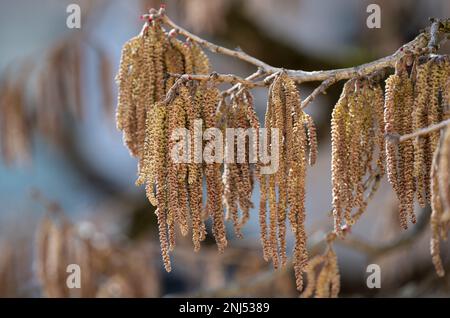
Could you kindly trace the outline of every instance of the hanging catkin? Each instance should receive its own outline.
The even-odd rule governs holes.
[[[450,118],[450,65],[448,57],[434,54],[417,57],[408,52],[397,63],[394,74],[387,79],[385,94],[380,83],[380,74],[384,79],[384,72],[376,72],[348,80],[333,111],[331,124],[332,154],[332,181],[334,230],[327,238],[328,247],[324,255],[313,258],[308,264],[305,227],[305,184],[307,164],[313,165],[317,158],[317,134],[313,119],[302,110],[299,91],[294,80],[284,71],[268,75],[265,80],[254,84],[270,84],[265,117],[266,136],[262,134],[249,88],[243,81],[223,93],[216,86],[225,76],[213,73],[208,77],[190,75],[210,73],[209,60],[198,44],[209,46],[194,37],[181,41],[177,30],[166,32],[162,25],[168,22],[158,18],[146,24],[141,34],[124,44],[118,76],[119,94],[117,112],[117,127],[123,131],[124,141],[133,156],[139,159],[137,185],[145,185],[148,199],[156,208],[162,256],[166,270],[171,271],[170,253],[175,248],[177,229],[185,237],[191,230],[194,250],[198,251],[206,235],[205,219],[211,218],[213,236],[221,253],[227,245],[225,220],[232,220],[237,237],[242,236],[242,228],[249,219],[253,205],[251,198],[256,178],[260,183],[260,206],[259,217],[264,260],[272,260],[275,268],[287,264],[286,237],[287,219],[295,240],[292,257],[297,289],[303,291],[303,274],[307,276],[308,284],[302,296],[336,297],[340,288],[337,258],[331,242],[351,227],[364,211],[370,198],[374,194],[385,170],[399,200],[400,224],[406,229],[409,220],[415,223],[414,198],[415,192],[421,205],[431,202],[433,208],[431,250],[433,262],[439,275],[444,273],[439,254],[439,241],[445,237],[450,223],[449,180],[449,133],[443,139],[439,130],[413,139],[400,137]],[[276,167],[276,171],[267,174],[262,161],[252,161],[254,155],[264,153],[277,162],[263,162]],[[228,128],[235,128],[237,133],[230,139],[222,137],[228,133]],[[203,180],[205,180],[205,197],[203,197]],[[201,133],[200,141],[196,133]]]
[[[156,206],[162,254],[166,270],[171,271],[169,252],[175,248],[176,227],[178,226],[182,235],[186,235],[192,223],[192,238],[195,250],[200,249],[200,243],[205,237],[205,226],[203,222],[202,190],[203,166],[200,161],[174,162],[170,150],[183,142],[182,137],[192,137],[196,120],[203,120],[205,125],[200,125],[200,133],[206,128],[215,127],[215,99],[218,95],[216,88],[206,90],[202,87],[183,85],[177,88],[175,96],[167,104],[164,100],[171,87],[175,84],[174,75],[187,73],[192,74],[209,72],[209,60],[198,45],[189,41],[183,42],[175,37],[177,32],[166,33],[158,21],[146,22],[141,34],[128,41],[123,48],[117,81],[119,85],[119,92],[117,112],[117,127],[124,132],[124,141],[133,156],[139,157],[137,186],[145,184],[147,196],[151,204]],[[214,219],[214,232],[221,251],[226,244],[224,225],[221,216],[221,185],[220,164],[205,165],[205,174],[207,178],[208,200],[207,209]],[[189,129],[189,136],[173,135],[179,137],[171,138],[174,133],[183,128]],[[192,149],[188,149],[188,153],[192,155]],[[181,147],[179,157],[183,156]]]
[[[223,179],[224,187],[224,202],[226,209],[226,219],[231,219],[234,225],[235,230],[237,237],[242,237],[241,229],[246,223],[250,216],[250,209],[254,207],[251,198],[254,182],[254,172],[250,164],[250,152],[256,153],[257,149],[257,136],[259,129],[259,122],[253,108],[253,99],[249,92],[243,90],[239,95],[232,98],[233,102],[226,114],[226,127],[237,129],[231,145],[226,142],[225,154],[229,151],[228,147],[233,147],[234,156],[232,162],[225,162]],[[245,158],[238,158],[238,152],[243,150],[238,148],[238,139],[244,142]],[[242,213],[239,219],[238,206]]]
[[[227,244],[226,234],[224,221],[222,201],[222,190],[221,163],[212,162],[210,163],[205,163],[205,170],[207,194],[206,209],[206,215],[212,216],[213,222],[213,232],[219,251],[222,252]],[[215,87],[210,87],[205,91],[203,114],[206,129],[216,127],[216,112],[218,104],[220,100],[220,91]],[[214,145],[217,140],[210,140],[210,145]],[[214,147],[214,152],[218,150]],[[208,147],[208,143],[205,147]]]
[[[446,112],[445,97],[447,93],[446,84],[449,74],[449,63],[448,56],[423,56],[416,59],[414,73],[415,73],[413,123],[413,131],[418,130],[437,123],[446,118]],[[414,174],[416,181],[417,196],[419,204],[423,207],[427,202],[430,203],[430,176],[432,160],[432,155],[436,149],[439,138],[439,132],[432,132],[431,134],[421,137],[417,137],[414,141]]]
[[[414,151],[412,143],[410,140],[397,145],[388,140],[386,142],[387,165],[388,179],[397,195],[399,202],[399,214],[401,226],[406,229],[408,225],[408,218],[414,223],[416,222],[413,203],[415,190],[414,179]],[[413,88],[412,83],[406,68],[406,64],[402,62],[397,64],[395,74],[391,75],[386,81],[385,116],[385,127],[386,133],[399,135],[411,133],[412,129],[411,124],[412,120],[411,116],[413,111]]]

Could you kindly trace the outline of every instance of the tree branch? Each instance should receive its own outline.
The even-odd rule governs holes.
[[[382,71],[387,68],[393,68],[398,60],[402,58],[407,54],[422,54],[426,52],[435,52],[441,43],[447,40],[447,37],[441,36],[445,33],[450,33],[450,19],[441,20],[437,19],[431,19],[432,24],[429,28],[421,33],[414,39],[401,47],[391,55],[378,59],[374,61],[353,67],[330,70],[311,71],[295,70],[287,70],[272,66],[240,50],[234,50],[223,47],[208,41],[186,30],[178,25],[165,14],[165,8],[161,6],[160,10],[152,9],[143,18],[151,21],[156,20],[172,28],[176,33],[184,36],[194,42],[214,53],[225,55],[244,61],[257,67],[258,71],[245,79],[237,77],[233,75],[220,75],[219,79],[223,82],[239,83],[223,93],[223,97],[229,95],[236,90],[240,89],[242,85],[249,87],[263,86],[261,82],[256,83],[252,81],[254,74],[256,78],[264,74],[268,75],[265,81],[266,86],[270,83],[270,79],[276,74],[282,71],[298,83],[317,81],[323,82],[300,104],[302,109],[306,108],[318,95],[325,93],[327,88],[339,81],[357,77],[368,76],[374,73]],[[207,75],[190,75],[193,80],[207,80]]]
[[[450,32],[448,28],[448,19],[444,20],[434,20],[431,32],[424,32],[418,35],[415,39],[404,45],[391,55],[379,59],[372,62],[353,67],[330,70],[311,71],[295,70],[284,70],[289,76],[298,82],[324,81],[330,78],[334,78],[334,82],[359,76],[366,76],[376,71],[387,68],[394,67],[396,62],[408,52],[417,53],[423,53],[438,45],[440,41],[445,41],[447,38],[438,39],[437,34]],[[142,16],[151,20],[158,20],[162,23],[176,30],[176,32],[186,37],[212,52],[236,58],[253,65],[257,67],[266,73],[271,74],[282,71],[284,69],[272,66],[240,50],[234,50],[223,47],[208,41],[186,30],[178,25],[165,14],[165,8],[159,10],[151,9],[149,14]]]
[[[258,78],[264,75],[264,71],[262,69],[258,68],[258,70],[245,78],[245,80],[250,81]],[[223,96],[227,96],[232,94],[235,91],[240,89],[242,85],[240,84],[242,83],[237,83],[239,84],[236,84],[229,89],[223,92],[222,93]]]
[[[336,82],[336,78],[334,77],[330,77],[322,82],[301,104],[301,108],[303,109],[307,107],[309,103],[313,101],[317,96],[321,94],[325,94],[327,89],[331,86]]]
[[[256,82],[231,74],[220,74],[214,72],[210,74],[179,74],[169,73],[169,75],[180,78],[185,75],[188,80],[206,81],[213,80],[220,82],[235,84],[242,84],[249,88],[258,87],[263,87],[267,85],[264,81],[260,81]]]
[[[445,127],[450,125],[450,119],[448,119],[433,125],[423,128],[412,133],[403,135],[393,134],[386,134],[386,139],[390,142],[396,144],[421,136],[426,135],[441,129],[445,128]]]

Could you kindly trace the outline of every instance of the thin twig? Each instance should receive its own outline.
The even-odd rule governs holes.
[[[185,76],[189,80],[204,81],[208,81],[212,79],[219,82],[235,84],[242,84],[249,88],[258,87],[263,87],[267,84],[263,81],[254,82],[232,74],[220,74],[216,73],[206,74],[179,74],[169,73],[170,76],[179,77]]]
[[[245,80],[250,81],[256,79],[260,77],[264,74],[264,71],[262,69],[258,68],[258,70],[245,78]],[[239,90],[241,86],[241,84],[239,83],[237,84],[236,84],[227,90],[223,92],[222,91],[222,96],[227,96],[232,94],[235,90]]]
[[[441,129],[445,128],[445,127],[450,125],[450,119],[448,119],[433,125],[423,128],[412,133],[403,135],[393,134],[388,134],[386,135],[386,139],[390,142],[396,144],[421,136],[426,135]]]
[[[449,33],[450,31],[446,27],[448,20],[443,20],[438,24],[439,28],[434,32],[424,32],[418,35],[415,39],[404,45],[391,55],[379,59],[368,63],[353,67],[330,70],[311,71],[295,70],[284,70],[287,74],[297,82],[324,81],[330,78],[334,78],[336,82],[358,76],[366,76],[374,72],[387,68],[393,68],[396,62],[408,52],[419,53],[426,51],[430,42],[430,38],[432,34],[441,33]],[[162,7],[159,11],[151,10],[149,15],[143,15],[145,17],[160,21],[162,23],[176,30],[177,33],[186,37],[212,52],[236,58],[258,67],[266,73],[271,74],[282,71],[284,69],[272,66],[240,50],[233,50],[220,46],[201,38],[181,27],[174,22],[165,14],[165,11]],[[447,37],[442,37],[439,41],[445,41]]]
[[[334,77],[330,77],[322,82],[302,103],[301,106],[302,109],[306,108],[310,102],[311,102],[320,94],[325,94],[327,89],[337,81]]]

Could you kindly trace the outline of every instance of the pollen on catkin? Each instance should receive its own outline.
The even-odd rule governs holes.
[[[415,79],[414,88],[413,132],[437,123],[445,119],[448,114],[448,104],[445,103],[448,92],[447,81],[449,77],[449,56],[430,56],[426,55],[416,58],[414,66]],[[430,203],[431,191],[431,186],[430,179],[432,160],[432,155],[435,151],[439,140],[440,132],[436,131],[424,136],[417,137],[414,141],[414,174],[416,181],[416,191],[419,204],[423,207],[426,203]]]
[[[413,206],[415,189],[414,180],[414,151],[412,143],[410,140],[397,145],[386,139],[386,145],[387,165],[388,179],[392,186],[396,194],[399,201],[399,216],[401,225],[405,230],[408,226],[408,218],[415,224],[414,204]],[[385,116],[385,130],[387,134],[395,134],[399,135],[411,133],[412,129],[411,124],[412,120],[411,115],[413,111],[413,86],[405,65],[399,62],[396,67],[396,73],[390,76],[386,81]]]
[[[206,90],[204,86],[191,83],[178,87],[170,100],[166,101],[166,95],[175,83],[174,75],[179,74],[209,73],[209,59],[198,45],[189,41],[184,42],[176,38],[174,32],[167,33],[158,20],[146,23],[141,33],[124,44],[117,80],[119,91],[116,119],[118,129],[123,131],[124,141],[133,156],[138,157],[138,172],[137,185],[145,185],[147,196],[151,204],[157,207],[156,211],[163,259],[166,270],[171,270],[169,252],[175,248],[176,227],[186,236],[192,226],[192,238],[195,250],[200,249],[200,243],[205,237],[206,229],[203,218],[202,191],[203,174],[207,176],[209,199],[207,206],[214,218],[214,231],[221,251],[226,244],[224,225],[221,219],[222,210],[221,205],[221,177],[220,164],[213,163],[210,167],[194,160],[175,162],[172,157],[174,153],[180,158],[186,155],[193,156],[191,143],[185,143],[184,139],[192,136],[180,135],[178,130],[187,128],[192,135],[196,120],[203,120],[205,124],[200,127],[200,134],[206,128],[215,126],[214,115],[216,101],[211,100],[211,88]],[[176,148],[175,152],[170,151]]]
[[[275,268],[286,263],[286,219],[288,219],[295,238],[295,244],[293,252],[293,260],[297,289],[301,290],[303,286],[303,274],[307,261],[306,236],[304,227],[305,217],[305,184],[307,161],[307,150],[309,144],[310,162],[314,163],[314,156],[317,149],[315,137],[315,127],[310,117],[301,110],[300,96],[295,82],[284,73],[279,73],[269,87],[269,93],[265,118],[265,127],[268,131],[267,139],[271,139],[271,129],[277,129],[279,134],[277,140],[280,160],[276,173],[269,175],[261,175],[260,221],[264,254],[266,260],[271,259]],[[268,152],[275,151],[272,144]]]
[[[223,185],[224,183],[224,194],[223,198],[226,209],[226,219],[231,219],[233,223],[236,235],[242,237],[241,229],[246,223],[250,216],[250,209],[254,207],[251,198],[254,182],[254,169],[252,169],[250,162],[251,156],[250,152],[257,152],[257,142],[259,126],[258,120],[253,108],[253,99],[248,91],[242,91],[240,94],[232,97],[232,102],[226,112],[225,127],[234,129],[235,133],[232,140],[226,140],[225,147],[225,154],[234,153],[232,158],[227,157],[224,166]],[[244,158],[238,158],[238,153],[244,150],[245,152]],[[241,216],[237,213],[241,210]],[[233,146],[233,150],[228,148]]]
[[[365,208],[364,198],[365,190],[365,176],[374,170],[373,163],[383,172],[384,153],[381,140],[384,136],[384,130],[381,117],[383,99],[379,85],[365,78],[349,80],[345,85],[338,101],[333,110],[331,123],[332,153],[332,173],[334,229],[337,234],[341,234],[343,225],[352,226],[355,222],[353,210],[359,211]],[[378,153],[378,158],[374,158],[374,153]]]

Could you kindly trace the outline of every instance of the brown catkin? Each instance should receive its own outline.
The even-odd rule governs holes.
[[[236,236],[240,238],[242,237],[239,224],[239,220],[238,203],[239,199],[238,188],[238,180],[241,176],[239,174],[239,170],[236,163],[235,142],[237,138],[233,137],[232,143],[226,142],[225,147],[225,153],[228,154],[232,150],[234,154],[233,158],[227,158],[227,161],[224,165],[224,173],[223,177],[224,193],[223,197],[226,210],[226,218],[227,220],[231,219],[234,226]],[[237,113],[235,101],[234,100],[233,104],[226,114],[226,126],[232,128],[237,128],[238,124],[236,120]]]
[[[173,227],[173,222],[172,225],[167,223],[168,219],[168,193],[166,185],[167,171],[167,167],[166,163],[168,158],[166,154],[166,139],[164,134],[156,149],[160,154],[156,162],[155,172],[156,176],[156,194],[157,208],[155,212],[157,216],[161,250],[164,265],[167,272],[171,272],[171,266],[169,254],[169,249],[174,246]]]
[[[262,235],[262,241],[265,259],[271,259],[275,268],[286,263],[286,218],[289,220],[295,239],[295,243],[293,251],[293,259],[297,290],[303,290],[303,274],[307,261],[306,236],[304,225],[305,221],[305,186],[308,139],[308,127],[312,131],[314,126],[308,115],[303,112],[300,107],[300,95],[294,82],[284,72],[277,75],[270,86],[265,119],[265,127],[268,131],[268,139],[272,140],[273,128],[278,130],[278,141],[279,159],[278,169],[275,173],[265,176],[261,174],[261,186],[260,219]],[[275,150],[273,143],[269,148],[269,153]],[[268,215],[269,224],[266,223],[266,211]],[[268,198],[268,205],[265,204]]]
[[[274,268],[278,268],[278,253],[277,230],[277,204],[276,199],[275,178],[276,177],[272,174],[265,176],[267,184],[266,184],[268,203],[268,218],[269,222],[268,229],[268,246],[267,251],[270,252],[270,259],[272,259],[273,264]],[[273,86],[270,86],[266,110],[265,119],[265,128],[267,131],[267,141],[265,141],[269,143],[271,139],[271,130],[274,124],[274,116],[271,91]],[[260,204],[260,210],[263,205],[265,210],[266,205]],[[268,151],[270,154],[271,152],[270,145]],[[260,215],[260,221],[262,218]]]
[[[291,171],[291,180],[288,191],[290,194],[290,201],[292,204],[290,207],[291,220],[294,222],[292,228],[295,229],[295,243],[293,255],[294,270],[296,281],[297,290],[301,291],[303,288],[303,272],[307,263],[306,235],[304,223],[305,223],[305,190],[306,168],[306,151],[307,137],[304,125],[304,116],[307,114],[301,113],[294,125],[293,136],[293,157],[298,159],[292,162]]]
[[[438,180],[439,186],[439,194],[443,206],[444,212],[443,216],[446,221],[447,226],[450,226],[450,169],[450,129],[446,128],[445,132],[442,137],[442,140],[440,148],[440,154],[439,158],[438,171],[437,171],[439,176]]]
[[[402,175],[404,179],[404,198],[403,196],[404,204],[403,202],[404,208],[412,223],[416,223],[416,219],[414,211],[414,195],[415,191],[414,176],[414,148],[412,140],[408,140],[402,144],[401,153],[403,164],[402,163],[403,168]],[[403,118],[401,134],[408,134],[412,132],[411,120],[412,121],[411,115],[413,111],[413,86],[411,80],[406,72],[402,76],[402,93],[403,97],[402,118]]]
[[[384,147],[383,97],[381,89],[378,84],[374,84],[367,78],[351,79],[345,84],[340,97],[333,110],[331,123],[332,153],[332,181],[334,230],[338,235],[342,234],[343,227],[351,227],[364,211],[366,207],[365,193],[368,188],[366,176],[370,177],[376,174],[382,173],[384,151],[380,150]],[[374,162],[380,171],[374,171],[373,163]],[[374,155],[378,150],[378,157],[375,161]]]
[[[443,277],[445,272],[440,255],[440,236],[441,218],[443,213],[443,209],[441,199],[439,188],[438,171],[438,163],[440,155],[438,150],[434,155],[433,165],[431,173],[431,202],[432,212],[430,221],[431,229],[430,251],[435,269],[438,276]]]
[[[345,191],[346,186],[345,173],[347,169],[348,158],[346,128],[348,113],[349,96],[355,87],[353,81],[348,81],[344,86],[343,90],[339,99],[333,110],[331,124],[332,156],[332,165],[331,169],[332,173],[332,198],[334,222],[334,229],[337,234],[341,233],[342,219],[345,206]]]
[[[259,216],[261,236],[261,240],[263,251],[264,260],[268,261],[272,258],[274,254],[273,250],[272,223],[272,219],[271,212],[272,206],[270,198],[270,175],[260,175],[260,197]],[[271,97],[269,93],[267,104],[264,122],[264,126],[266,134],[265,138],[266,146],[270,141],[271,137],[272,119],[272,112]],[[267,208],[269,212],[269,217],[266,216]],[[268,147],[267,152],[270,153],[270,147]],[[267,225],[267,220],[269,221],[269,225]]]
[[[281,265],[284,265],[286,261],[286,215],[287,203],[286,199],[287,191],[287,181],[286,170],[287,166],[286,157],[287,144],[284,143],[286,136],[285,118],[286,118],[285,98],[284,94],[286,93],[283,83],[285,79],[285,74],[281,74],[273,82],[271,91],[272,95],[274,125],[279,131],[278,141],[279,149],[279,166],[277,171],[275,174],[275,185],[278,189],[278,199],[276,208],[278,245],[280,261]]]
[[[308,159],[309,161],[309,165],[314,165],[316,161],[318,150],[317,136],[316,129],[314,122],[311,116],[310,115],[306,115],[306,123],[308,137],[308,141],[309,155]]]
[[[376,135],[378,136],[377,139],[378,154],[377,165],[380,175],[383,176],[385,172],[385,162],[386,158],[385,151],[385,136],[384,113],[384,94],[382,89],[380,85],[376,84],[373,88],[374,95],[372,101],[372,105],[374,112],[376,123],[376,128],[377,130]]]
[[[415,71],[416,75],[414,89],[414,100],[413,123],[413,130],[416,131],[427,126],[426,102],[429,95],[427,82],[430,63],[428,62],[420,64],[421,60],[416,60]],[[425,181],[426,177],[425,171],[426,165],[426,158],[425,151],[426,139],[418,137],[414,141],[414,173],[416,181],[416,190],[418,202],[423,208],[426,203],[425,187],[426,187]]]
[[[205,89],[205,85],[199,85],[195,90],[193,95],[191,105],[187,109],[187,115],[188,127],[191,139],[190,157],[190,161],[188,165],[188,184],[189,204],[191,213],[192,227],[192,238],[194,246],[194,250],[197,251],[200,249],[200,243],[205,237],[205,226],[202,219],[202,209],[203,175],[201,158],[197,158],[194,147],[197,141],[194,140],[196,129],[200,129],[199,133],[202,132],[203,128],[201,124],[200,127],[195,127],[195,123],[201,123],[201,110],[203,103],[203,98]],[[203,142],[200,140],[196,146],[201,147]]]
[[[233,147],[234,153],[233,163],[226,163],[225,168],[224,183],[227,189],[224,197],[227,207],[227,216],[232,218],[237,236],[241,237],[241,229],[249,219],[250,215],[250,210],[253,206],[251,199],[253,188],[253,175],[250,164],[250,152],[255,145],[257,136],[252,136],[252,132],[248,130],[256,123],[251,123],[255,118],[251,97],[243,91],[243,93],[232,97],[232,103],[231,107],[227,112],[227,127],[236,129],[232,145],[226,144],[226,153],[228,153],[229,147]],[[239,219],[237,205],[243,214]],[[245,156],[241,154],[242,150],[245,150]],[[251,144],[251,135],[254,139]],[[259,128],[259,122],[256,127]]]
[[[207,202],[206,206],[207,214],[212,216],[213,220],[213,232],[219,251],[222,253],[227,244],[226,234],[224,220],[222,204],[222,188],[220,164],[213,162],[211,163],[206,163],[205,171],[206,175],[207,195]],[[205,93],[203,113],[206,128],[212,128],[216,127],[216,112],[218,104],[220,100],[220,94],[217,88],[211,87]]]
[[[386,81],[385,114],[384,112],[385,126],[385,133],[394,135],[403,133],[403,121],[409,122],[404,117],[403,109],[407,108],[404,98],[404,79],[405,81],[404,73],[397,73],[400,69],[396,69],[396,74],[391,75]],[[406,190],[404,174],[405,170],[405,160],[404,156],[405,152],[405,145],[396,145],[387,139],[386,144],[386,157],[388,180],[391,184],[400,202],[399,207],[399,216],[401,225],[405,230],[407,226],[408,207],[405,204]]]
[[[179,156],[183,158],[182,162],[177,164],[177,179],[179,192],[178,194],[179,210],[177,214],[181,235],[186,236],[188,232],[189,215],[188,196],[188,191],[187,187],[188,181],[188,164],[185,162],[189,159],[187,153],[189,150],[187,146],[186,140],[183,139],[183,149],[179,155]],[[178,116],[180,117],[177,128],[181,129],[187,127],[187,119],[188,115],[186,109],[192,108],[190,92],[187,87],[181,87],[179,91],[180,98],[182,103],[173,111],[179,112]],[[188,138],[188,134],[183,134],[183,138]]]
[[[273,174],[268,177],[269,181],[268,182],[269,191],[268,189],[269,195],[269,219],[270,223],[269,228],[269,236],[271,248],[270,247],[271,253],[271,257],[273,264],[274,268],[277,269],[279,265],[279,258],[277,234],[277,219],[278,221],[277,212],[276,189],[275,177]]]
[[[164,54],[167,49],[169,43],[166,35],[164,31],[161,26],[155,23],[151,26],[154,28],[154,35],[155,39],[153,52],[152,53],[153,63],[154,85],[154,100],[159,101],[163,100],[165,96],[165,87],[164,82],[166,75]]]
[[[306,276],[307,280],[307,284],[303,291],[302,290],[301,297],[304,298],[308,298],[314,295],[314,294],[316,287],[316,276],[317,268],[322,265],[325,259],[324,255],[316,255],[308,261],[308,264],[305,269]]]
[[[137,185],[145,185],[146,194],[151,204],[157,206],[157,214],[163,260],[166,269],[170,270],[169,252],[175,248],[175,230],[178,225],[182,235],[186,235],[191,225],[194,250],[199,251],[201,241],[205,239],[206,229],[202,214],[204,210],[202,202],[203,182],[203,175],[206,175],[208,197],[207,202],[208,215],[213,217],[213,231],[221,251],[226,246],[225,229],[222,214],[222,202],[221,163],[215,163],[204,165],[198,155],[202,150],[204,141],[200,140],[194,152],[194,142],[184,144],[184,137],[194,137],[194,131],[199,129],[201,134],[205,128],[216,128],[216,110],[219,91],[214,87],[210,88],[203,84],[189,81],[175,87],[175,78],[172,74],[207,74],[210,70],[208,57],[197,44],[190,41],[183,42],[175,38],[176,32],[166,33],[158,20],[146,23],[140,35],[130,40],[124,45],[117,79],[119,86],[119,93],[116,119],[118,129],[123,131],[124,141],[133,156],[139,157]],[[242,172],[248,194],[253,186],[249,171],[243,167]],[[239,202],[247,208],[242,223],[249,218],[250,198]],[[175,162],[171,155],[186,156],[186,149],[190,157],[181,157],[182,162]],[[187,135],[172,135],[179,128],[188,130]],[[171,92],[166,101],[166,95],[172,87]],[[187,163],[184,159],[191,159]]]
[[[260,224],[261,240],[263,252],[263,257],[265,261],[269,261],[272,255],[271,248],[267,233],[267,220],[266,216],[267,208],[267,178],[264,174],[260,178],[260,201],[259,220]]]
[[[396,102],[396,90],[400,85],[401,80],[399,76],[394,74],[389,77],[386,81],[385,94],[384,119],[385,125],[385,130],[386,134],[396,134],[396,118],[395,114]],[[397,149],[396,145],[387,141],[386,144],[386,164],[387,174],[388,180],[396,192],[399,187],[398,182],[397,159]]]
[[[136,124],[136,113],[134,96],[136,90],[139,90],[139,87],[135,88],[136,84],[136,79],[139,75],[139,52],[142,42],[141,37],[139,36],[131,39],[125,44],[122,50],[122,54],[117,81],[119,85],[119,93],[116,119],[118,129],[122,130],[124,142],[130,151],[131,155],[136,156],[138,155],[138,147],[135,136]]]
[[[191,53],[193,61],[193,65],[195,74],[206,74],[210,73],[211,68],[210,65],[209,60],[207,56],[204,51],[200,48],[200,46],[195,43],[191,43],[190,50],[191,48]]]
[[[151,107],[155,101],[153,94],[155,80],[152,75],[154,67],[154,62],[152,58],[156,41],[156,31],[154,26],[153,26],[146,29],[141,36],[141,46],[139,54],[139,77],[134,79],[134,86],[136,89],[134,92],[134,98],[136,105],[136,136],[135,136],[138,149],[139,166],[138,170],[142,169],[143,162],[142,157],[142,153],[145,147],[146,119],[148,107]]]
[[[339,274],[337,266],[337,259],[335,254],[332,248],[330,248],[325,257],[325,261],[322,269],[318,276],[316,286],[316,298],[333,297],[337,297],[340,288],[339,283]]]
[[[430,223],[431,227],[431,232],[430,249],[433,263],[437,273],[440,277],[444,276],[445,272],[440,255],[440,239],[447,240],[450,227],[450,190],[450,180],[449,176],[450,164],[450,129],[447,128],[444,133],[434,153],[431,174],[431,205],[432,211]]]
[[[183,53],[179,51],[174,42],[179,40],[170,37],[168,46],[164,56],[165,60],[166,69],[168,73],[181,74],[185,73],[184,70],[184,58]],[[165,85],[166,89],[166,93],[172,86],[175,82],[175,77],[171,76],[168,76]]]
[[[246,137],[249,132],[250,127],[250,123],[247,117],[248,106],[246,104],[247,100],[242,95],[237,98],[236,111],[237,126],[239,129],[238,136],[241,140],[244,139],[244,152],[245,150],[244,158],[238,158],[237,165],[239,178],[237,180],[237,184],[239,200],[239,205],[242,212],[242,216],[238,225],[238,230],[239,232],[249,219],[250,215],[250,209],[254,207],[251,200],[251,196],[253,188],[253,183],[250,164],[249,163],[249,152],[251,148],[250,143],[250,135]],[[241,159],[245,159],[240,164]]]

